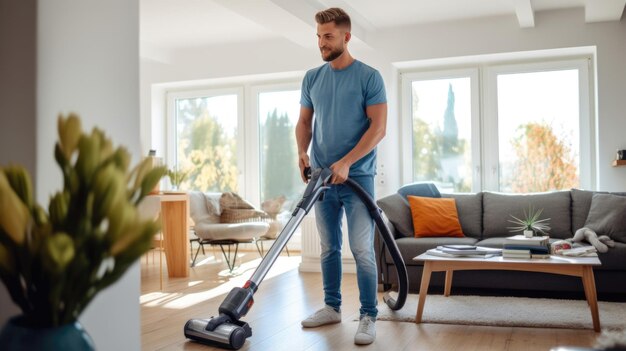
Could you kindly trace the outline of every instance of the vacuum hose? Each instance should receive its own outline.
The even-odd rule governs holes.
[[[398,295],[396,299],[390,296],[388,291],[383,297],[384,302],[393,310],[400,310],[405,304],[408,292],[408,273],[403,259],[392,234],[385,222],[382,216],[382,211],[375,203],[371,196],[357,183],[353,179],[347,178],[344,184],[348,185],[359,197],[361,201],[365,204],[369,211],[370,215],[374,221],[388,249],[396,268],[398,276]]]

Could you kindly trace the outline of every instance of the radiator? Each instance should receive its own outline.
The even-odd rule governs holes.
[[[298,270],[305,272],[320,272],[320,260],[321,248],[316,224],[314,214],[310,213],[303,220],[301,224],[302,242],[302,261]],[[349,247],[349,243],[347,233],[347,223],[344,215],[342,230],[343,229],[342,261],[343,265],[343,272],[350,273],[355,273],[356,271],[353,257]]]

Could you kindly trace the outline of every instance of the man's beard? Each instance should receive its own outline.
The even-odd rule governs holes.
[[[338,47],[340,48],[332,49],[331,49],[327,56],[324,56],[324,52],[322,50],[322,57],[324,61],[329,62],[330,62],[334,60],[343,54],[344,50],[342,47]]]

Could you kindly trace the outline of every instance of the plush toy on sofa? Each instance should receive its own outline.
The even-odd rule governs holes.
[[[586,227],[582,227],[576,231],[573,238],[568,240],[574,243],[581,242],[584,240],[588,242],[596,248],[598,252],[605,253],[607,252],[609,247],[615,247],[615,242],[606,235],[597,236],[596,232]]]

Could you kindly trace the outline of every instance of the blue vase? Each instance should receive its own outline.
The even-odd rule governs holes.
[[[10,319],[0,332],[0,348],[7,351],[20,350],[62,350],[73,351],[96,350],[92,339],[78,321],[57,327],[32,327],[27,324],[22,316],[17,316]]]

